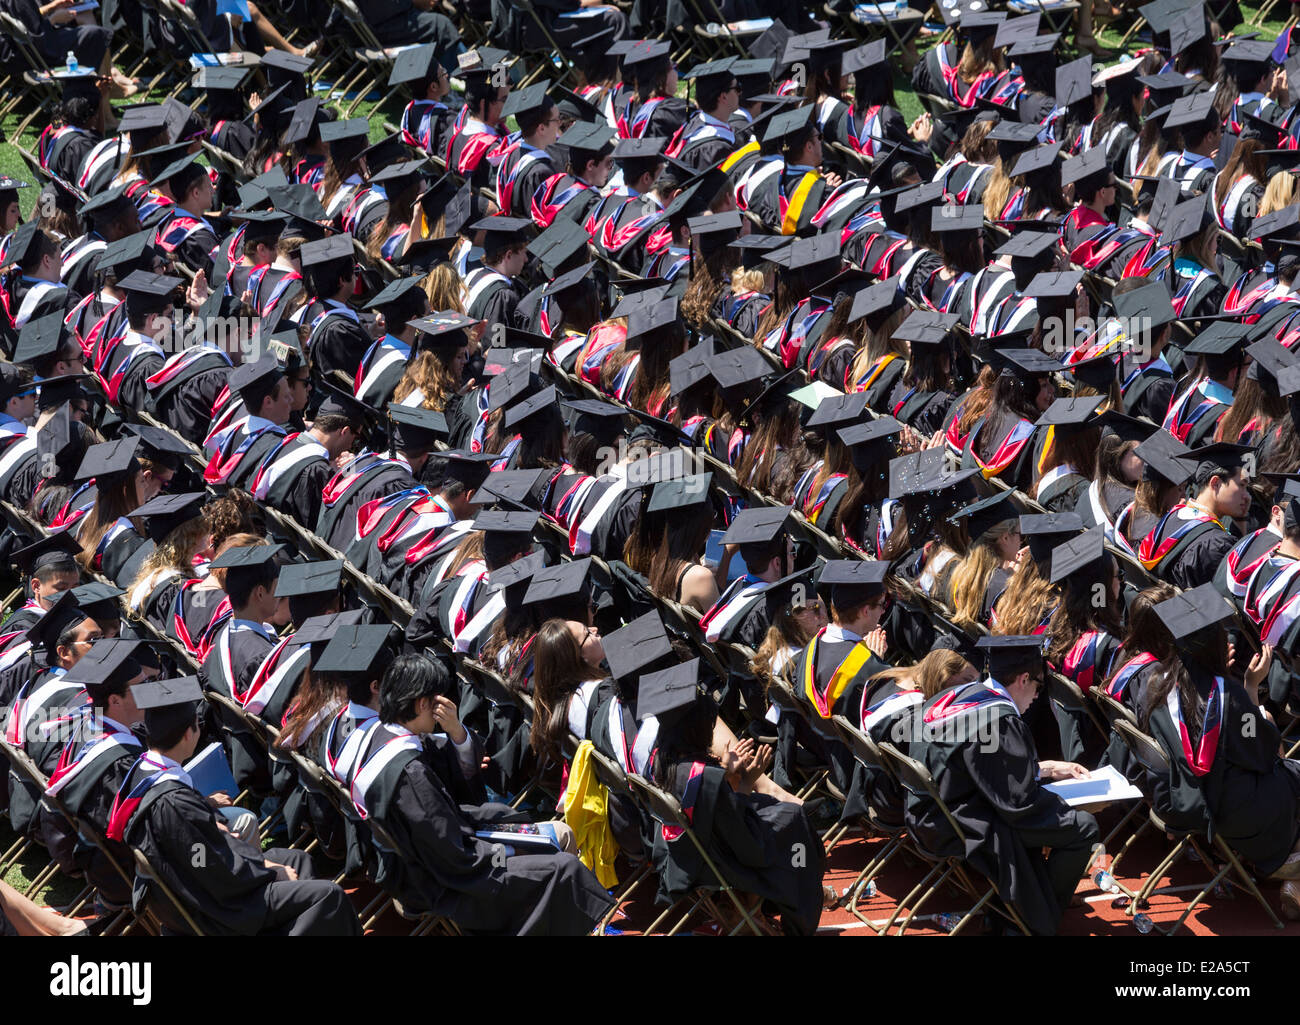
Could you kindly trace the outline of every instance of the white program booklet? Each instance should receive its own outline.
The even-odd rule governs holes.
[[[1092,771],[1088,779],[1072,779],[1045,784],[1045,788],[1057,794],[1071,807],[1080,807],[1142,798],[1143,794],[1110,764]]]

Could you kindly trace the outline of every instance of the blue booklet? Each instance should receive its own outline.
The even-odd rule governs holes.
[[[232,800],[240,793],[222,745],[217,742],[213,742],[201,751],[194,755],[184,766],[198,792],[206,797],[224,791]]]
[[[719,564],[724,553],[721,541],[724,531],[717,529],[710,531],[703,560],[704,565],[708,568],[713,569]],[[727,576],[727,583],[747,574],[747,568],[738,550],[732,557],[728,565]]]

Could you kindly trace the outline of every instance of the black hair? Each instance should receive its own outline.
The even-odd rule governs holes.
[[[397,657],[386,670],[381,680],[379,718],[383,723],[399,723],[413,719],[416,715],[416,703],[420,698],[451,695],[451,675],[441,662],[422,654],[409,654]]]
[[[1210,135],[1217,130],[1221,130],[1221,123],[1217,114],[1213,111],[1198,122],[1180,126],[1185,146],[1189,149],[1197,147]]]
[[[147,709],[144,714],[144,724],[149,744],[153,748],[160,751],[169,750],[179,744],[189,729],[198,727],[197,709],[194,703],[184,703],[159,708]]]
[[[291,596],[288,600],[291,619],[296,626],[315,616],[339,612],[340,596],[337,590],[329,590],[318,593]]]
[[[255,567],[240,567],[235,573],[227,573],[225,589],[233,608],[241,608],[247,605],[254,590],[260,585],[272,587],[279,574],[279,565],[271,558]]]
[[[167,183],[176,201],[181,202],[195,185],[203,178],[207,178],[208,174],[206,167],[195,162],[191,162],[169,178]]]
[[[363,676],[349,676],[343,685],[349,702],[368,708],[373,699],[372,688],[374,677],[368,674]]]
[[[240,396],[251,415],[259,415],[259,411],[265,399],[274,395],[281,381],[285,379],[285,375],[280,371],[240,391]]]
[[[314,297],[331,297],[337,293],[345,281],[354,278],[355,266],[352,257],[344,257],[303,268],[303,276],[310,294]]]
[[[483,555],[485,564],[490,571],[502,568],[518,555],[524,554],[531,549],[533,543],[532,536],[519,533],[499,532],[484,532],[483,547]]]
[[[515,115],[516,122],[521,133],[526,136],[532,134],[542,123],[546,122],[556,108],[556,104],[549,96],[545,96],[540,107]]]

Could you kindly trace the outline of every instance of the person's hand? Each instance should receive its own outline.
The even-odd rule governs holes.
[[[485,755],[481,760],[480,765],[480,771],[485,771],[489,768],[491,761],[490,757]]]
[[[1026,545],[1021,548],[1018,552],[1015,560],[1017,565],[1023,565],[1029,557],[1029,547]]]
[[[467,394],[477,387],[478,383],[476,378],[472,378],[457,390],[458,395],[463,396]]]
[[[207,801],[211,807],[217,808],[232,807],[233,802],[227,793],[220,791],[208,796]]]
[[[349,450],[344,450],[334,457],[332,464],[336,470],[341,470],[355,458],[355,454]]]
[[[185,304],[196,311],[208,298],[212,291],[207,281],[205,270],[200,269],[196,275],[193,281],[186,290]]]
[[[290,866],[264,859],[264,864],[267,868],[282,874],[286,877],[287,881],[298,881],[298,875],[296,870]]]
[[[1076,763],[1051,760],[1046,760],[1039,763],[1040,772],[1042,777],[1050,781],[1057,781],[1069,779],[1085,779],[1090,778],[1090,772],[1084,767]]]
[[[909,128],[909,135],[921,142],[928,142],[932,135],[934,126],[931,115],[927,112],[920,115],[914,120]]]
[[[773,747],[765,744],[756,747],[753,752],[743,773],[743,779],[747,787],[752,789],[756,782],[771,767],[774,757]]]
[[[1288,93],[1287,75],[1284,68],[1276,68],[1272,73],[1266,95],[1270,98],[1280,103],[1285,103]]]
[[[823,176],[827,185],[832,188],[835,188],[841,185],[843,180],[837,173],[831,172]]]
[[[241,294],[240,299],[241,305],[248,307],[253,306],[253,294],[251,290],[245,289]]]
[[[928,441],[925,447],[928,449],[937,447],[944,444],[945,433],[942,428],[935,431]]]
[[[432,698],[434,705],[434,716],[437,723],[455,744],[463,744],[468,736],[463,724],[459,720],[455,703],[445,696],[438,695]]]
[[[1245,684],[1252,690],[1257,689],[1260,683],[1267,678],[1273,658],[1273,646],[1264,643],[1261,650],[1251,658],[1245,674]]]
[[[877,628],[866,635],[864,639],[869,649],[876,655],[883,655],[887,650],[888,644],[885,632],[882,628]]]
[[[747,738],[732,744],[724,751],[720,760],[724,773],[729,776],[741,777],[753,756],[754,743],[753,738]]]

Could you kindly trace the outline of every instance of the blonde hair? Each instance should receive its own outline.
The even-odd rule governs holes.
[[[730,285],[732,292],[737,294],[745,292],[763,292],[766,287],[766,277],[762,270],[757,268],[746,268],[742,265],[733,269],[730,278]]]
[[[1026,556],[1019,564],[1009,580],[1001,601],[997,605],[997,633],[1008,635],[1028,635],[1038,628],[1045,612],[1059,603],[1059,588],[1051,583],[1042,575],[1035,560]]]
[[[462,283],[454,264],[445,262],[437,265],[427,274],[422,286],[428,300],[430,310],[464,312]]]
[[[1291,205],[1295,201],[1297,192],[1297,184],[1295,176],[1289,172],[1284,171],[1274,175],[1270,178],[1261,202],[1257,219]]]
[[[448,367],[431,352],[426,350],[418,353],[408,365],[394,392],[393,402],[400,404],[414,391],[419,390],[423,396],[421,408],[442,411],[457,389],[457,384]]]
[[[993,545],[1015,526],[1016,520],[1007,520],[989,529],[974,542],[966,556],[954,570],[951,579],[951,600],[955,623],[964,628],[970,628],[978,624],[982,614],[984,597],[990,579],[1002,560]]]
[[[174,529],[159,543],[142,564],[128,592],[132,593],[148,581],[151,588],[158,576],[168,570],[173,570],[187,577],[194,577],[192,559],[210,536],[207,525],[201,516],[196,516]]]
[[[950,649],[935,649],[926,654],[922,660],[913,666],[891,668],[876,674],[871,678],[872,682],[889,680],[897,681],[908,680],[915,683],[924,700],[928,701],[946,688],[950,679],[968,668],[976,668],[958,652]]]

